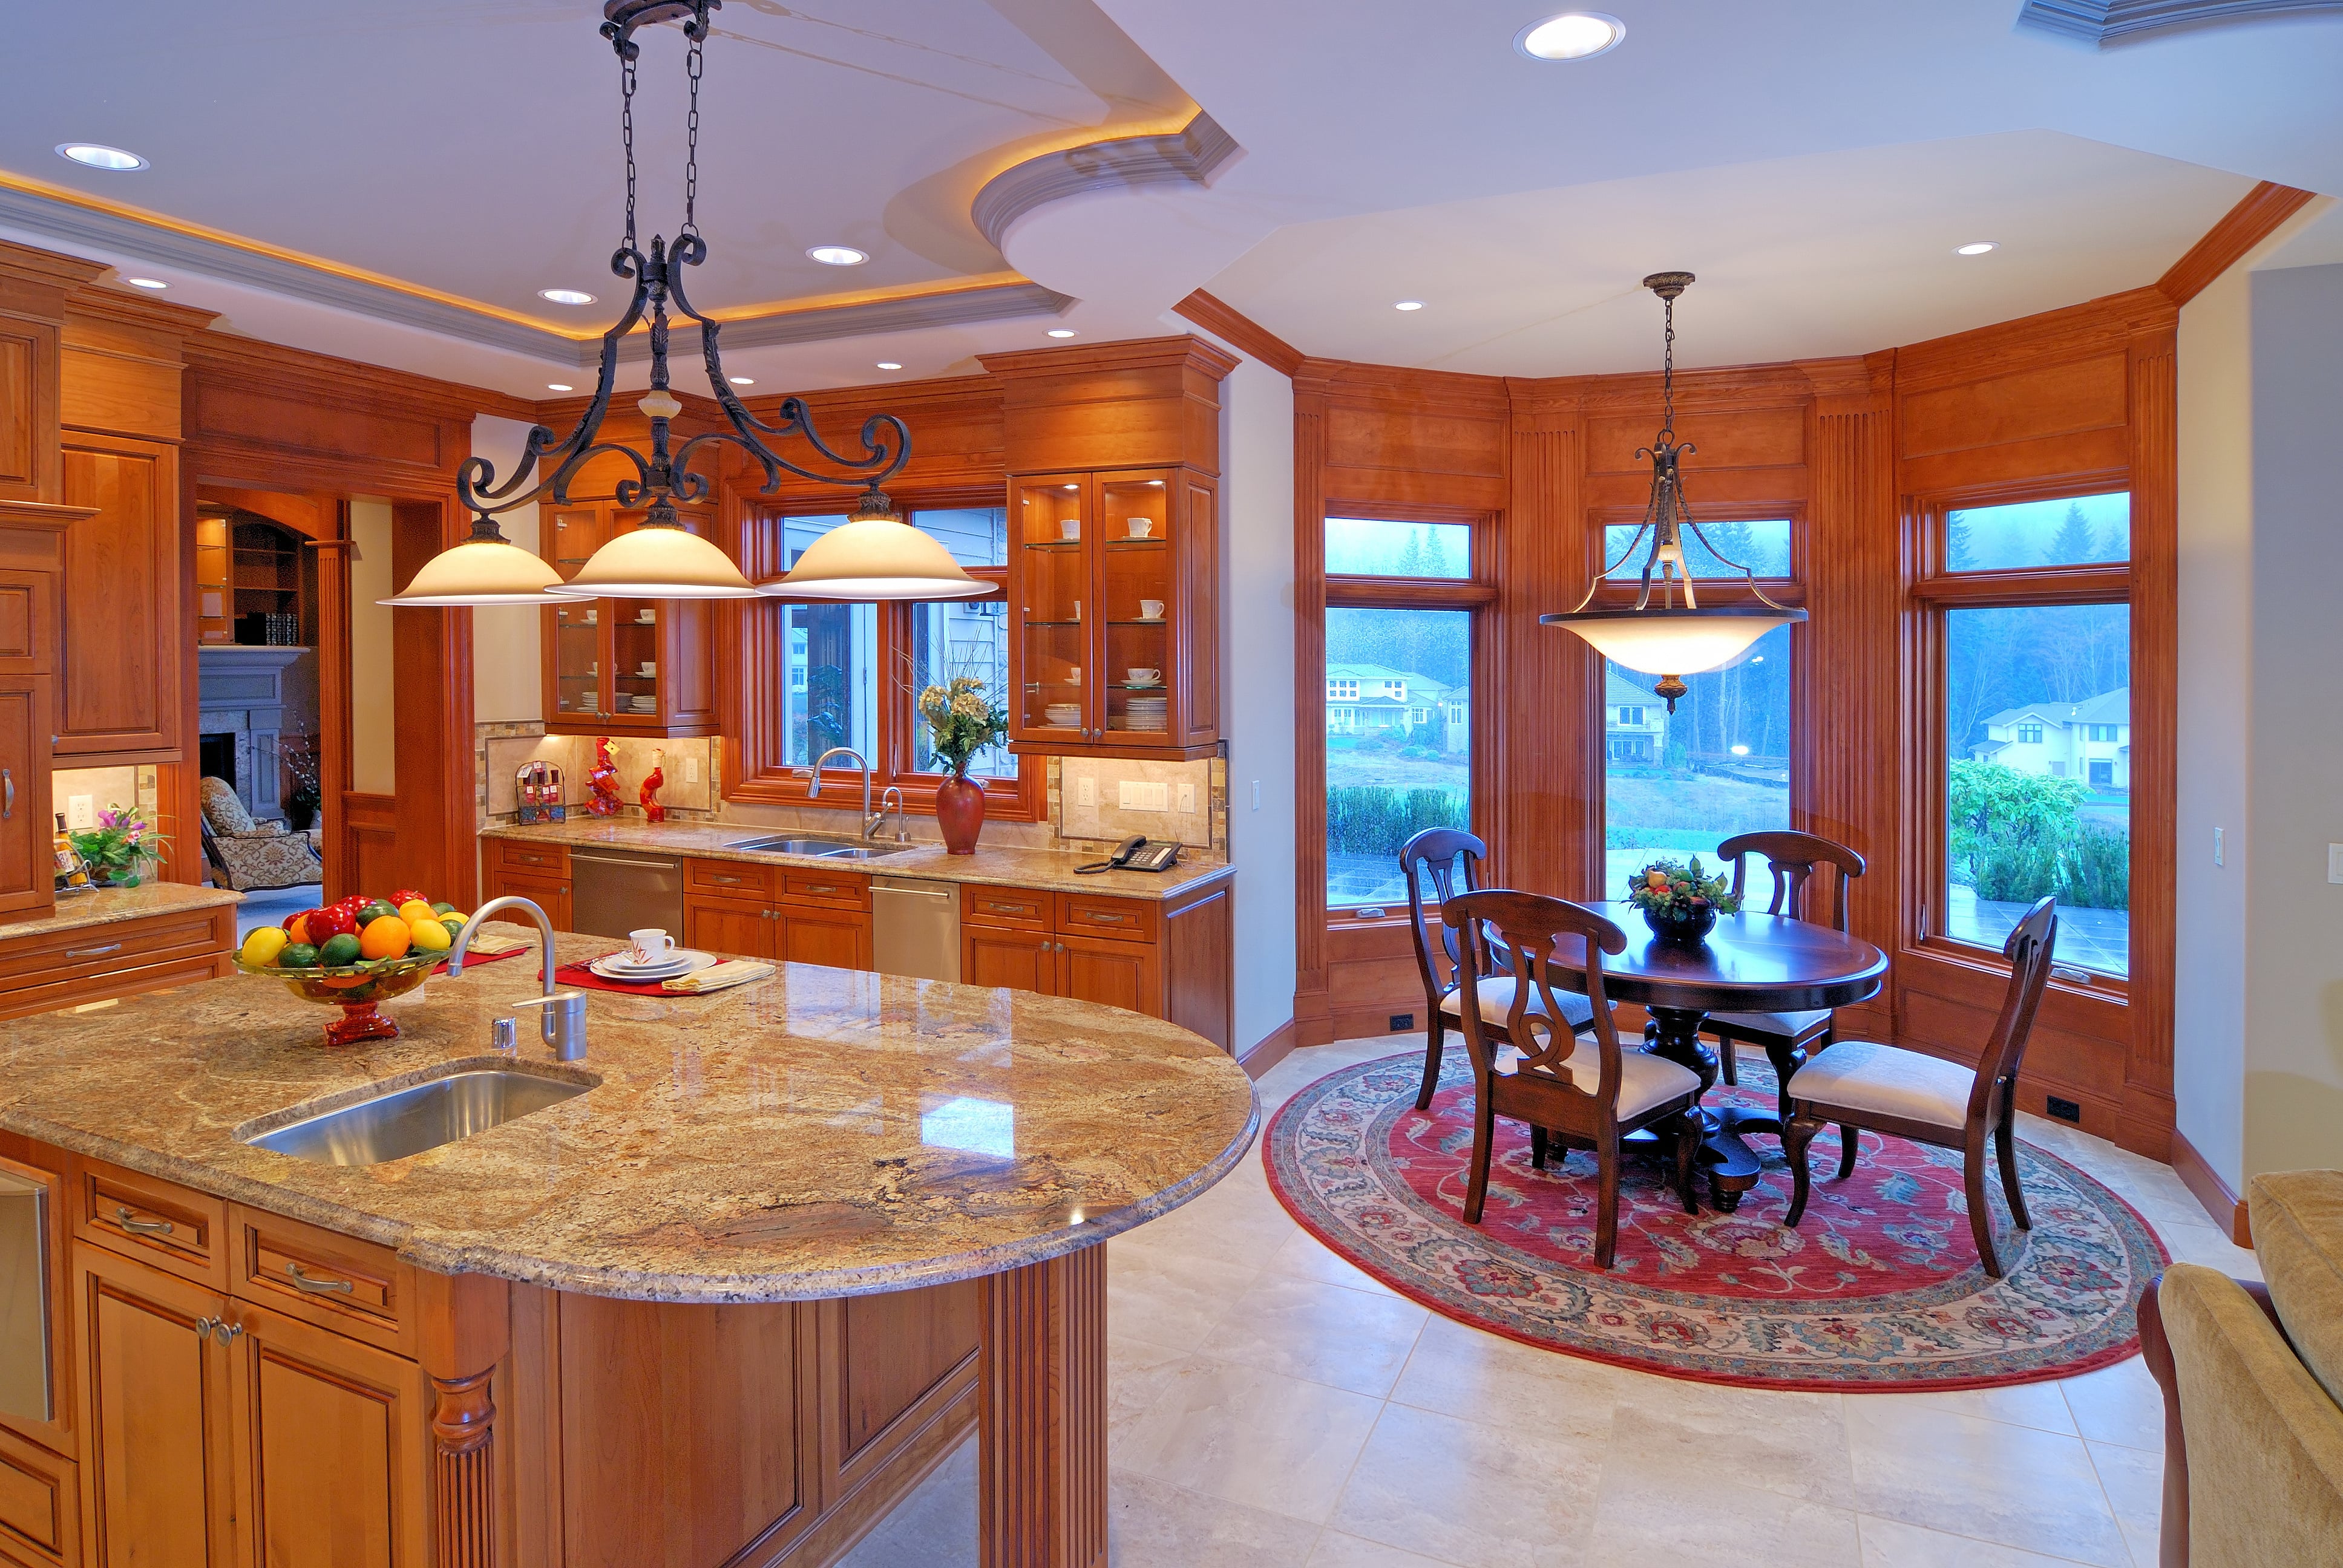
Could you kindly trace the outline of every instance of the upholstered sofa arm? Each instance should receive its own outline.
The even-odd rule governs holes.
[[[2153,1308],[2142,1313],[2142,1332],[2150,1372],[2177,1392],[2187,1430],[2183,1516],[2176,1521],[2168,1494],[2162,1563],[2200,1568],[2259,1568],[2263,1564],[2343,1562],[2343,1412],[2308,1372],[2270,1316],[2267,1302],[2217,1271],[2176,1262],[2155,1291]]]

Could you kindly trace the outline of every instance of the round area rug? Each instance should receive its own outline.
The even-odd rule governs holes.
[[[1396,1291],[1450,1317],[1531,1344],[1689,1379],[1775,1388],[1849,1392],[1980,1387],[2069,1376],[2127,1358],[2138,1349],[2133,1304],[2168,1259],[2146,1221],[2115,1192],[2067,1162],[2020,1141],[2018,1160],[2034,1229],[2016,1231],[1994,1178],[1987,1180],[2006,1279],[1991,1280],[1977,1261],[1967,1219],[1959,1154],[1865,1131],[1855,1175],[1838,1182],[1835,1128],[1811,1144],[1812,1196],[1799,1229],[1784,1226],[1793,1181],[1774,1137],[1752,1135],[1765,1171],[1732,1215],[1715,1211],[1701,1182],[1701,1213],[1687,1216],[1655,1161],[1624,1163],[1614,1269],[1595,1267],[1596,1165],[1587,1150],[1533,1171],[1525,1125],[1500,1117],[1483,1225],[1462,1221],[1472,1140],[1472,1082],[1461,1052],[1452,1050],[1431,1111],[1413,1110],[1422,1055],[1395,1056],[1343,1069],[1302,1090],[1276,1113],[1262,1145],[1269,1182],[1295,1220],[1337,1252]],[[1704,1103],[1772,1106],[1775,1081],[1764,1062],[1743,1058],[1738,1088],[1719,1086]]]

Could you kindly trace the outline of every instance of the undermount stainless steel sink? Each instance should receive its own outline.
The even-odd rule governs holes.
[[[912,846],[861,840],[800,836],[773,836],[726,843],[726,849],[848,859],[870,859],[896,853]]]
[[[367,1165],[407,1157],[458,1141],[583,1094],[599,1082],[511,1068],[458,1067],[445,1075],[361,1100],[357,1102],[241,1139],[244,1143],[316,1162],[339,1165]]]

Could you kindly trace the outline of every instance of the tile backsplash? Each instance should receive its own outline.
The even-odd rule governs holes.
[[[528,724],[482,724],[476,751],[481,790],[478,808],[483,820],[510,821],[518,809],[517,770],[527,763],[543,760],[562,770],[565,804],[578,809],[590,798],[587,779],[595,760],[595,741],[588,737],[545,735]],[[657,760],[664,777],[659,801],[679,818],[714,816],[718,803],[715,778],[719,759],[714,739],[705,738],[652,740],[612,738],[619,799],[630,814],[638,810],[638,791]]]
[[[1215,761],[1168,762],[1113,759],[1066,758],[1058,759],[1052,814],[1060,838],[1085,841],[1118,841],[1135,835],[1209,849],[1215,844]]]

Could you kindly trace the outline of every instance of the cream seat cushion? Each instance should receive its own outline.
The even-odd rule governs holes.
[[[1826,1023],[1832,1016],[1828,1010],[1808,1011],[1770,1012],[1732,1012],[1709,1014],[1705,1021],[1707,1027],[1722,1026],[1741,1031],[1744,1035],[1757,1033],[1794,1038],[1809,1028]]]
[[[1516,982],[1511,976],[1493,976],[1482,979],[1477,987],[1481,1016],[1483,1022],[1502,1027],[1510,1014]],[[1591,1023],[1594,1015],[1592,1002],[1583,994],[1557,990],[1555,994],[1565,1020],[1574,1030]],[[1440,1010],[1451,1018],[1462,1019],[1462,990],[1452,990],[1440,1001]],[[1528,1011],[1544,1014],[1543,1000],[1534,990],[1528,1006]]]
[[[1615,1115],[1620,1121],[1631,1121],[1664,1102],[1686,1095],[1697,1095],[1702,1085],[1698,1075],[1680,1064],[1624,1043],[1621,1050],[1621,1087]],[[1569,1073],[1574,1087],[1592,1096],[1599,1087],[1602,1065],[1600,1047],[1594,1040],[1581,1040],[1573,1054],[1561,1064]]]
[[[1857,1121],[1866,1112],[1956,1130],[1964,1127],[1975,1078],[1974,1070],[1928,1055],[1880,1043],[1858,1040],[1836,1043],[1798,1070],[1791,1078],[1787,1091],[1794,1100],[1814,1102],[1826,1113],[1833,1109],[1845,1110]]]
[[[2298,1354],[2331,1399],[2343,1405],[2343,1170],[2307,1170],[2258,1174],[2249,1184],[2247,1197],[2254,1247],[2275,1308]]]

